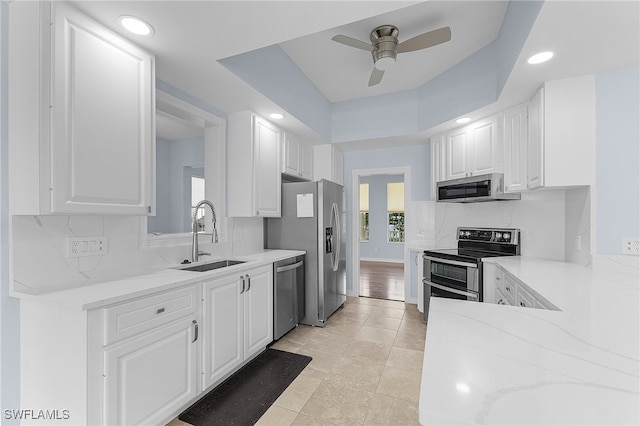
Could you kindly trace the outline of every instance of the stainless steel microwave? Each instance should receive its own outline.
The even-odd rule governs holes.
[[[508,200],[520,200],[520,194],[504,192],[504,178],[502,173],[494,173],[438,182],[436,198],[438,202],[458,202],[463,203]]]

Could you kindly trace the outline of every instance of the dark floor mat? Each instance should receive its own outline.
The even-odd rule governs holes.
[[[253,425],[267,410],[312,359],[311,357],[272,349],[268,349],[226,381],[210,392],[179,416],[180,420],[196,426],[207,425]]]

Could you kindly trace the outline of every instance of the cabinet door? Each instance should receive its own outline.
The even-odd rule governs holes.
[[[53,65],[51,159],[51,213],[87,213],[144,215],[152,212],[153,182],[153,153],[155,141],[155,91],[154,58],[150,55],[62,2],[54,2]]]
[[[225,278],[221,278],[204,284],[203,293],[203,327],[206,332],[203,336],[203,370],[204,378],[203,389],[207,389],[233,370],[243,362],[243,310],[242,277],[234,275]]]
[[[104,351],[104,392],[105,398],[104,423],[121,425],[144,424],[164,424],[172,415],[197,395],[197,377],[198,371],[196,367],[197,353],[194,318],[190,317],[112,346]]]
[[[244,294],[244,351],[246,359],[259,352],[272,342],[273,338],[273,267],[266,267],[253,270],[247,273],[247,289]]]
[[[530,190],[544,186],[544,92],[542,88],[536,93],[529,103],[528,137],[527,186]]]
[[[504,188],[505,192],[519,192],[527,190],[527,105],[522,105],[504,112],[504,135],[503,139],[504,149]]]
[[[304,143],[302,143],[299,147],[300,160],[299,161],[300,168],[300,173],[302,178],[308,180],[312,180],[313,176],[313,149],[311,145]]]
[[[468,136],[469,137],[466,127],[461,129],[457,129],[447,134],[445,138],[445,180],[449,180],[466,177],[468,168],[467,163]]]
[[[437,182],[445,180],[444,172],[445,156],[444,144],[445,138],[444,134],[430,137],[431,147],[431,162],[432,166],[431,171],[431,182],[432,184],[431,189],[432,199],[437,200]]]
[[[300,161],[300,154],[301,146],[299,142],[296,138],[291,135],[287,133],[284,136],[283,146],[284,150],[283,155],[283,167],[282,172],[288,174],[296,176],[300,175],[300,170],[301,166]]]
[[[468,150],[467,152],[469,169],[468,171],[470,176],[481,175],[501,171],[501,160],[500,156],[501,152],[499,142],[499,122],[496,117],[474,124],[468,131]]]
[[[253,143],[254,151],[254,183],[254,197],[256,216],[269,217],[279,217],[281,206],[281,180],[280,155],[281,133],[279,129],[259,117],[254,116],[254,139]]]

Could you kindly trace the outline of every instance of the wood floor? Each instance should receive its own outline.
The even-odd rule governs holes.
[[[404,301],[404,267],[403,263],[382,262],[372,261],[360,261],[360,296],[382,299]]]

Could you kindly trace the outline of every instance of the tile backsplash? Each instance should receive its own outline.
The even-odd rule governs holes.
[[[436,247],[457,247],[456,232],[458,226],[501,228],[519,228],[521,232],[521,251],[522,255],[558,260],[564,260],[565,254],[565,190],[560,190],[523,193],[520,200],[473,203],[436,203],[435,212],[435,227],[434,238]]]
[[[149,245],[146,241],[147,236],[140,229],[146,229],[145,218],[126,216],[12,216],[12,270],[14,290],[37,293],[78,286],[128,276],[147,273],[151,270],[174,266],[191,257],[191,242],[183,239],[181,243],[168,245]],[[237,256],[261,250],[263,245],[263,232],[262,219],[246,218],[227,219],[229,241],[212,244],[208,236],[200,236],[201,251],[210,252],[212,258]],[[108,238],[108,252],[102,255],[74,258],[67,257],[67,237],[103,236]]]

